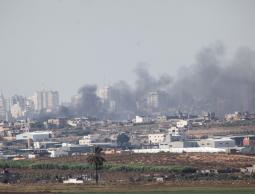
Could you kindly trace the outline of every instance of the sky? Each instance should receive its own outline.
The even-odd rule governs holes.
[[[157,75],[167,73],[177,77],[182,67],[194,63],[196,55],[200,49],[219,41],[227,47],[227,54],[232,55],[240,46],[246,46],[255,49],[255,1],[249,0],[111,0],[0,0],[0,90],[7,96],[18,94],[29,96],[37,90],[45,89],[50,90],[58,90],[62,101],[68,101],[72,95],[76,94],[78,89],[85,84],[95,83],[102,87],[116,82],[121,79],[134,84],[134,70],[137,65],[143,63],[147,64],[152,74]]]

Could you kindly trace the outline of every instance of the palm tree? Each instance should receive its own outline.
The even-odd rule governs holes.
[[[94,152],[88,156],[87,161],[90,164],[94,166],[96,175],[96,184],[98,184],[98,170],[99,170],[103,167],[103,163],[107,161],[106,160],[101,154],[102,148],[98,147],[95,147],[94,150]]]

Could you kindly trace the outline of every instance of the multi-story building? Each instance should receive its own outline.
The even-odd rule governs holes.
[[[15,95],[11,97],[10,100],[9,104],[10,108],[11,116],[16,119],[21,117],[24,116],[25,112],[26,104],[26,97],[18,95]]]
[[[103,103],[109,99],[109,92],[110,88],[108,87],[104,87],[98,90],[98,94],[97,95],[99,96]]]
[[[59,93],[56,91],[48,91],[47,95],[46,99],[47,97],[47,104],[48,102],[47,106],[47,109],[52,110],[56,110],[59,105]]]
[[[218,138],[213,138],[203,139],[199,141],[198,140],[198,145],[201,147],[205,147],[222,148],[232,148],[236,146],[236,144],[234,140],[227,137],[222,138],[220,137]]]
[[[155,92],[150,92],[147,97],[147,106],[148,108],[153,110],[155,109],[159,109],[166,108],[167,100],[167,96],[165,92],[163,91],[157,91]]]
[[[178,128],[183,128],[188,127],[189,123],[189,121],[187,120],[180,120],[176,122],[177,129]]]
[[[23,109],[25,107],[26,99],[26,97],[18,95],[15,95],[11,97],[10,100],[10,106],[17,104],[19,104]]]
[[[22,117],[23,115],[23,110],[19,104],[15,104],[11,106],[11,116],[16,119]]]
[[[91,135],[86,135],[88,136],[84,136],[81,140],[80,138],[79,143],[81,145],[86,145],[90,146],[92,142],[92,138]]]
[[[1,94],[0,97],[0,120],[6,120],[7,112],[6,101],[3,94]]]
[[[58,108],[59,104],[59,93],[56,91],[37,91],[33,97],[32,98],[35,106],[35,110],[38,111],[45,110],[49,112],[55,111]]]
[[[163,142],[166,136],[167,135],[159,133],[157,134],[150,134],[148,135],[149,143],[153,144],[157,144]]]
[[[31,98],[27,98],[26,100],[25,109],[25,115],[29,115],[34,112],[34,102]]]
[[[144,116],[136,116],[134,120],[133,118],[133,122],[138,124],[139,123],[146,123],[150,122],[150,119],[148,117]]]
[[[49,140],[52,136],[52,132],[50,131],[35,131],[33,132],[27,132],[20,134],[16,135],[16,140],[28,140],[30,139],[34,141],[42,141]]]
[[[153,92],[149,93],[149,94],[147,98],[147,103],[149,108],[157,109],[159,106],[159,96],[158,92]]]

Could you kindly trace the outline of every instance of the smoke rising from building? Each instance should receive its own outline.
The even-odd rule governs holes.
[[[99,98],[96,93],[97,89],[97,86],[95,85],[84,85],[84,86],[80,88],[78,92],[80,97],[76,106],[76,110],[79,115],[90,116],[98,116],[100,115],[102,110],[102,106]]]
[[[149,92],[153,92],[157,90],[165,90],[169,86],[172,81],[172,78],[166,73],[162,75],[158,78],[154,77],[150,74],[148,70],[148,65],[147,67],[143,64],[139,64],[141,65],[138,65],[134,72],[135,72],[136,78],[136,86],[135,91],[138,99],[143,96],[148,94]]]
[[[186,72],[179,78],[177,78],[172,87],[171,91],[173,94],[172,99],[179,109],[184,109],[189,112],[209,111],[213,111],[219,114],[236,111],[255,111],[255,77],[253,76],[255,72],[255,52],[248,48],[240,48],[231,60],[227,60],[224,54],[226,49],[221,45],[218,44],[204,49],[198,54],[196,64],[190,66]]]
[[[110,114],[117,118],[124,113],[125,116],[134,114],[152,114],[151,110],[148,106],[148,98],[153,93],[154,96],[159,95],[157,100],[163,99],[160,106],[154,111],[159,111],[170,112],[174,110],[180,110],[189,113],[200,113],[203,111],[210,111],[222,115],[228,112],[239,111],[246,111],[255,112],[255,51],[249,48],[239,48],[236,53],[231,59],[227,59],[225,53],[226,49],[222,44],[217,42],[209,47],[204,48],[197,54],[195,63],[186,67],[180,68],[177,75],[174,79],[166,73],[158,77],[151,75],[146,65],[142,64],[138,65],[134,72],[136,76],[135,86],[131,87],[127,82],[123,81],[116,82],[109,87],[109,93],[107,101],[102,102],[96,94],[97,86],[93,85],[86,85],[79,90],[80,99],[76,109],[76,113],[107,118]]]

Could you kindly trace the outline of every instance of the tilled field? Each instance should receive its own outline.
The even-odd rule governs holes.
[[[192,166],[200,169],[217,168],[227,168],[225,167],[234,168],[238,168],[250,166],[255,164],[255,156],[236,155],[220,154],[198,153],[186,153],[180,154],[166,153],[148,154],[144,154],[124,153],[126,154],[105,155],[107,163],[114,164],[133,164],[154,165],[158,165],[162,166],[166,165],[183,165]],[[86,156],[77,156],[75,157],[68,157],[44,160],[44,161],[57,162],[68,162],[77,163],[86,162]]]

